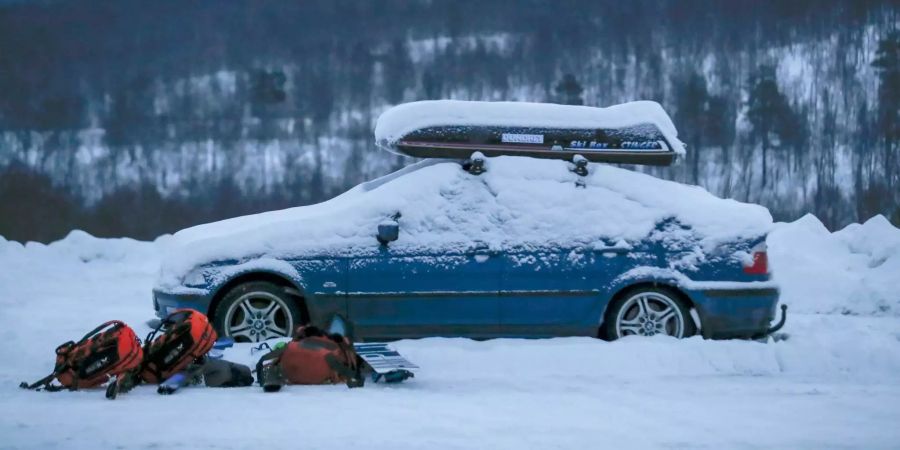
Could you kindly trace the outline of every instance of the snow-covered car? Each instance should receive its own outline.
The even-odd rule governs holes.
[[[500,156],[486,160],[486,172],[476,176],[462,169],[458,163],[428,160],[359,186],[325,203],[227,220],[186,229],[175,235],[154,291],[154,306],[159,317],[180,306],[208,312],[220,333],[251,342],[290,334],[294,326],[309,322],[325,326],[337,315],[350,323],[356,338],[396,338],[430,336],[465,336],[469,337],[599,335],[610,337],[662,334],[684,337],[699,331],[706,337],[750,337],[764,334],[775,314],[778,292],[766,268],[765,237],[773,221],[766,208],[717,198],[704,190],[609,166],[595,166],[585,178],[572,173],[565,162]]]

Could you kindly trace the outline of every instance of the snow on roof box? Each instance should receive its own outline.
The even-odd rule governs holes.
[[[441,100],[406,103],[389,109],[380,116],[375,127],[376,144],[391,152],[419,158],[468,158],[475,150],[490,156],[506,155],[569,160],[577,153],[594,162],[658,165],[668,165],[685,153],[684,147],[670,118],[657,102],[639,101],[604,108],[521,102],[480,102]]]

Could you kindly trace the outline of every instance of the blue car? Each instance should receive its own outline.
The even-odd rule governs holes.
[[[295,327],[308,323],[325,326],[339,316],[356,339],[391,339],[436,336],[482,338],[509,337],[596,336],[612,339],[634,336],[668,335],[681,338],[699,334],[707,338],[754,338],[768,333],[779,295],[767,268],[765,240],[773,219],[764,207],[717,198],[705,190],[606,165],[592,165],[581,175],[567,162],[504,156],[487,158],[476,172],[455,161],[425,160],[393,174],[363,184],[325,203],[227,220],[186,229],[171,237],[152,300],[160,318],[176,308],[189,307],[208,313],[219,333],[248,343],[290,335]]]

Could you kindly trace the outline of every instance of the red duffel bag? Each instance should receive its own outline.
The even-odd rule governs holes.
[[[298,327],[293,340],[284,347],[262,357],[257,367],[261,377],[265,367],[276,366],[284,382],[291,384],[311,385],[345,383],[351,387],[361,386],[363,378],[360,372],[360,361],[349,339],[338,334],[326,334],[314,326]],[[263,384],[262,377],[259,384]]]

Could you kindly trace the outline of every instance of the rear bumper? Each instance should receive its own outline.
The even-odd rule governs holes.
[[[160,318],[165,318],[172,310],[183,308],[190,308],[208,314],[211,299],[209,294],[206,291],[198,289],[175,293],[167,292],[155,289],[153,292],[153,303],[156,316]]]
[[[739,283],[724,287],[712,286],[689,291],[700,318],[702,335],[706,338],[754,338],[763,336],[768,332],[771,322],[775,319],[779,293],[777,286],[769,283]]]

